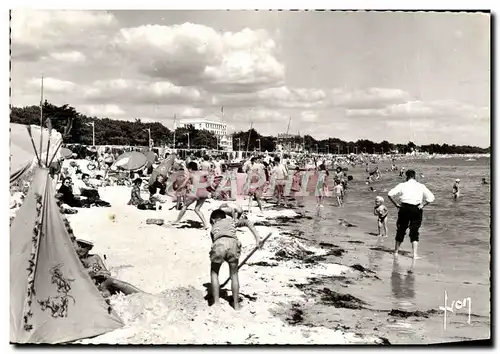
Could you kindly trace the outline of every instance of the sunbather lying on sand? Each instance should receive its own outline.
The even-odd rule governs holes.
[[[94,255],[88,254],[94,245],[88,241],[77,239],[77,246],[76,251],[83,265],[88,271],[89,275],[96,285],[104,297],[108,297],[116,293],[121,292],[126,295],[141,292],[141,290],[126,282],[111,277],[111,273],[107,270],[103,261],[99,255]]]

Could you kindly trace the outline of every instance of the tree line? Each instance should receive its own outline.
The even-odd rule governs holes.
[[[192,126],[177,128],[174,132],[159,122],[150,123],[141,121],[139,117],[133,121],[125,121],[106,118],[89,117],[81,113],[77,112],[75,108],[68,105],[56,106],[45,100],[42,107],[44,127],[49,118],[54,129],[63,134],[65,143],[72,144],[93,145],[92,127],[90,123],[94,122],[95,140],[95,145],[114,145],[149,146],[149,129],[154,146],[167,146],[176,148],[217,149],[218,142],[215,134],[205,130],[197,130]],[[233,150],[254,151],[256,150],[274,152],[280,144],[283,148],[302,149],[310,152],[325,153],[337,153],[341,154],[352,153],[405,153],[415,151],[443,154],[489,153],[491,149],[467,145],[432,144],[418,146],[412,142],[405,144],[394,144],[385,140],[379,143],[364,139],[354,141],[346,141],[336,138],[318,140],[309,135],[280,137],[260,135],[254,128],[246,131],[240,131],[233,134]],[[28,106],[26,107],[11,107],[10,119],[11,123],[30,125],[40,125],[40,106]]]

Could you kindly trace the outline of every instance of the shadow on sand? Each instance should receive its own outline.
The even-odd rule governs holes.
[[[228,302],[230,306],[234,308],[234,304],[232,294],[227,290],[223,288],[222,287],[219,291],[219,293],[220,299],[224,300]],[[204,283],[203,286],[205,287],[206,291],[206,295],[204,298],[209,306],[212,306],[214,302],[213,297],[211,286],[211,283]],[[240,304],[243,300],[243,298],[245,298],[251,301],[256,301],[258,297],[256,297],[249,295],[244,294],[240,292],[239,300]]]

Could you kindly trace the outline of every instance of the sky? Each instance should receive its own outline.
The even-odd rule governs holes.
[[[56,105],[69,104],[88,116],[127,120],[157,121],[172,129],[174,119],[220,115],[223,106],[224,119],[233,131],[247,130],[251,123],[261,134],[272,135],[286,132],[290,117],[290,133],[309,134],[318,139],[336,137],[349,141],[364,139],[402,143],[412,141],[417,144],[442,143],[488,147],[490,143],[490,16],[483,14],[464,13],[226,11],[57,11],[14,10],[11,21],[11,104],[16,107],[40,104],[40,76],[44,75],[44,98]]]

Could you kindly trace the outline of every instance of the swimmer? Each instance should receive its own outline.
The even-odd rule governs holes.
[[[454,184],[452,188],[453,197],[456,201],[460,195],[460,189],[459,182],[460,184],[460,179],[456,179]]]
[[[387,229],[388,221],[387,222],[388,210],[387,208],[384,204],[384,198],[378,195],[375,199],[374,215],[378,216],[378,237],[388,237],[388,233]]]
[[[482,183],[483,185],[487,185],[488,183],[486,180],[486,178],[482,178]]]

